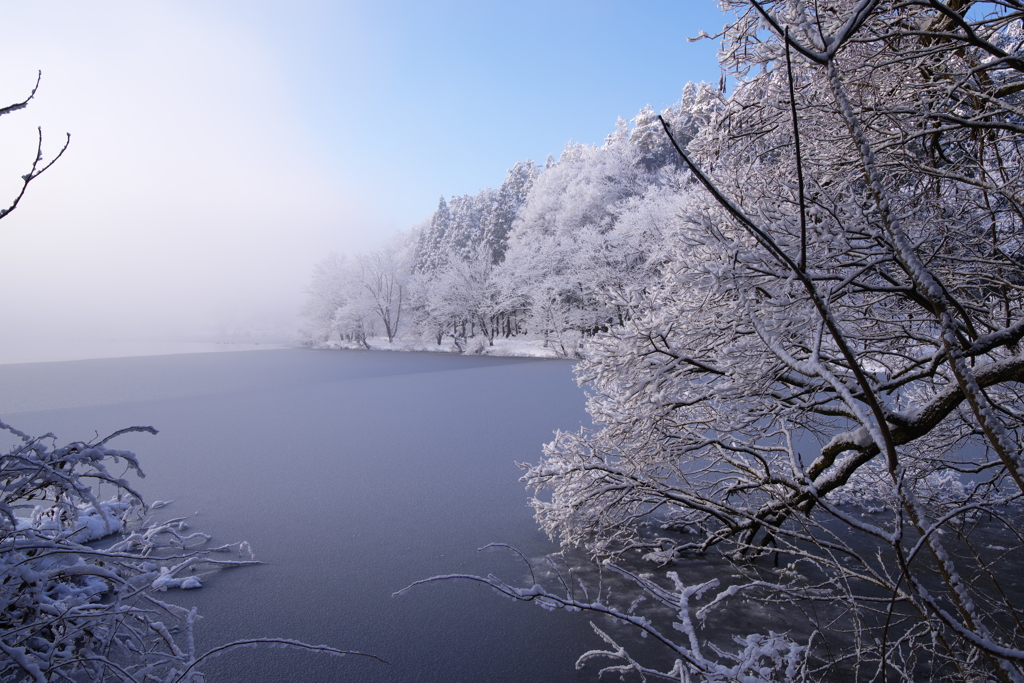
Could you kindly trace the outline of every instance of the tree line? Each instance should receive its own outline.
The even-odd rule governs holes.
[[[581,547],[619,580],[583,585],[580,570],[555,557],[545,579],[520,589],[493,577],[450,576],[484,583],[514,599],[612,617],[664,648],[668,663],[623,634],[593,626],[609,647],[582,655],[611,662],[603,672],[680,681],[899,680],[1024,681],[1024,604],[1017,574],[1024,555],[1022,528],[1024,404],[1024,4],[1016,0],[844,0],[824,4],[792,0],[722,0],[731,20],[721,35],[723,69],[737,85],[730,95],[708,97],[707,120],[692,133],[667,111],[657,127],[636,125],[628,140],[629,172],[603,174],[595,159],[613,163],[615,144],[566,152],[590,160],[591,182],[527,200],[511,236],[506,262],[519,242],[537,244],[535,280],[524,279],[534,320],[546,303],[539,282],[555,281],[558,305],[588,300],[588,283],[602,313],[574,325],[581,334],[596,322],[576,369],[596,428],[557,434],[536,464],[523,466],[540,528],[565,547]],[[709,554],[731,564],[723,575],[689,585],[675,571],[653,574],[645,561],[666,567]],[[612,281],[557,278],[580,246],[596,233],[586,272],[617,263]],[[781,628],[753,618],[755,604],[788,612]],[[539,174],[534,187],[561,177],[556,166]],[[647,132],[659,135],[648,156],[638,141]]]
[[[420,226],[400,234],[382,249],[352,257],[331,255],[315,267],[302,313],[301,338],[308,344],[342,343],[369,348],[369,338],[426,340],[438,345],[447,341],[460,351],[480,351],[499,338],[534,339],[562,357],[579,357],[584,340],[623,322],[632,313],[622,302],[632,292],[653,285],[666,263],[666,240],[691,180],[662,131],[658,113],[647,107],[629,123],[621,119],[602,145],[568,144],[557,160],[550,156],[543,166],[528,160],[513,165],[499,189],[486,189],[475,195],[441,198],[437,210]],[[662,113],[685,142],[693,138],[725,104],[718,86],[688,84],[679,102]]]

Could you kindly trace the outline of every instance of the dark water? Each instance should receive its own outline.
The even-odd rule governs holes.
[[[56,432],[59,443],[90,438],[132,425],[154,425],[160,435],[127,435],[114,444],[137,451],[148,477],[138,484],[147,500],[175,500],[162,514],[188,517],[193,528],[212,534],[214,543],[248,540],[264,565],[213,574],[201,590],[168,593],[170,600],[206,615],[199,628],[200,650],[237,638],[275,636],[373,653],[391,662],[389,666],[353,657],[341,659],[269,649],[246,649],[222,656],[206,667],[212,681],[596,681],[596,666],[577,673],[573,664],[580,653],[601,646],[585,615],[546,611],[499,597],[484,587],[460,583],[432,584],[395,599],[390,594],[419,579],[443,573],[494,573],[516,582],[526,576],[521,563],[500,552],[475,552],[488,542],[508,542],[534,558],[558,549],[537,532],[515,461],[535,461],[554,430],[589,424],[582,391],[573,383],[570,363],[557,361],[290,349],[267,351],[98,360],[0,366],[0,418],[29,433]]]

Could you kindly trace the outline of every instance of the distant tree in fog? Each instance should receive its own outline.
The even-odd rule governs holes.
[[[398,236],[383,247],[351,259],[332,254],[316,265],[309,285],[306,289],[307,299],[300,312],[301,325],[300,333],[308,343],[326,343],[334,334],[342,341],[354,342],[369,349],[368,339],[382,330],[390,343],[396,337],[402,324],[403,316],[407,316],[414,287],[410,277],[411,257],[410,234]]]
[[[333,253],[315,265],[310,284],[305,290],[307,299],[299,313],[304,325],[300,333],[311,340],[323,342],[328,341],[332,333],[337,332],[336,314],[347,303],[346,295],[348,267],[347,258]]]
[[[398,332],[402,317],[403,305],[408,306],[407,296],[408,278],[411,265],[411,255],[403,243],[396,239],[386,246],[358,257],[355,262],[359,273],[359,285],[368,293],[372,308],[382,324],[389,343],[393,341]]]

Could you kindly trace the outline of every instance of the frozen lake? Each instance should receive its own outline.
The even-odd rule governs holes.
[[[282,349],[269,351],[179,355],[0,365],[0,418],[33,435],[53,431],[61,442],[92,439],[131,425],[154,425],[160,435],[126,435],[111,445],[136,451],[148,476],[138,484],[148,501],[174,499],[165,516],[188,516],[192,528],[211,534],[215,544],[248,540],[264,565],[212,574],[201,590],[169,593],[170,601],[199,608],[201,649],[237,638],[275,636],[373,653],[391,662],[390,666],[352,656],[341,659],[266,649],[228,653],[205,668],[213,681],[551,681],[596,680],[596,665],[577,674],[573,664],[580,653],[602,645],[583,615],[547,611],[501,598],[479,586],[456,582],[424,586],[396,599],[390,594],[417,580],[445,573],[494,573],[513,582],[524,578],[524,568],[501,551],[475,552],[486,543],[505,542],[536,558],[557,550],[536,528],[515,461],[535,461],[555,429],[571,430],[589,422],[582,391],[573,382],[570,361],[471,357],[434,354]]]

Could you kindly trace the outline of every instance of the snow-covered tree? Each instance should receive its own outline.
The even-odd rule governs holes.
[[[316,344],[329,341],[334,334],[340,341],[351,342],[369,348],[367,339],[382,330],[390,343],[398,333],[403,319],[410,309],[410,284],[412,256],[415,232],[397,235],[383,247],[350,259],[332,254],[315,266],[310,284],[306,289],[307,299],[300,313],[300,335],[305,343]]]
[[[637,114],[633,121],[634,127],[629,138],[629,142],[638,152],[638,163],[648,170],[654,170],[670,163],[676,162],[678,158],[664,136],[657,114],[649,104]]]
[[[334,335],[338,341],[355,343],[369,349],[367,338],[376,334],[381,318],[376,303],[364,278],[367,270],[360,261],[332,254],[315,266],[310,284],[306,289],[307,299],[300,313],[300,324],[299,333],[304,343],[315,344],[331,341]],[[372,257],[363,255],[364,260]]]
[[[643,183],[636,177],[643,172],[634,167],[635,151],[624,144],[595,147],[569,144],[559,161],[536,179],[513,227],[503,265],[502,277],[508,301],[518,300],[518,307],[529,310],[528,327],[552,340],[561,353],[574,358],[581,334],[607,324],[610,314],[599,296],[608,266],[608,233],[613,230],[619,210],[626,201],[643,190]]]
[[[307,298],[299,314],[302,322],[299,332],[301,337],[311,342],[325,342],[329,340],[332,333],[338,332],[337,312],[347,304],[349,285],[348,281],[349,265],[346,258],[333,253],[315,265],[310,284],[305,291]]]
[[[447,262],[447,237],[452,221],[447,202],[442,195],[439,201],[438,208],[432,215],[429,222],[419,234],[414,267],[417,273],[429,273],[439,269]]]
[[[484,337],[488,345],[492,345],[508,308],[501,289],[494,275],[496,267],[491,263],[491,251],[481,246],[476,258],[451,260],[444,269],[431,275],[430,279],[426,281],[422,295],[419,326],[440,344],[442,338],[451,338],[458,350],[465,352],[467,348],[468,339],[478,333]]]
[[[621,322],[623,311],[617,300],[624,291],[649,286],[658,270],[666,216],[650,220],[638,218],[662,212],[667,203],[676,202],[673,196],[685,183],[674,165],[648,165],[642,145],[634,144],[621,120],[618,131],[600,147],[569,144],[559,161],[546,170],[536,179],[513,228],[501,275],[507,299],[528,312],[527,326],[546,340],[562,356],[577,357],[582,339]]]
[[[503,260],[511,227],[540,169],[531,161],[515,163],[498,190],[487,188],[475,195],[454,197],[448,202],[442,197],[428,225],[419,235],[415,259],[415,272],[420,273],[440,272],[453,259],[467,261],[476,259],[483,249],[487,252],[492,264],[498,264]]]
[[[664,669],[644,664],[605,633],[610,650],[585,654],[618,660],[611,670],[678,680],[1024,680],[1024,636],[1016,569],[1024,558],[1019,519],[1024,480],[1021,439],[1024,428],[1024,240],[1022,149],[1024,129],[1024,6],[1016,2],[846,0],[824,4],[792,0],[724,0],[734,19],[723,35],[724,65],[739,83],[713,122],[675,151],[696,180],[684,193],[658,281],[615,300],[628,314],[589,344],[577,377],[593,391],[588,407],[599,429],[558,435],[523,478],[535,491],[536,517],[547,534],[607,561],[642,556],[663,564],[713,552],[734,562],[729,579],[690,587],[671,574],[661,583],[614,564],[648,600],[671,609],[678,637],[638,602],[615,609],[605,593],[581,594],[571,577],[558,588],[514,588],[492,578],[478,579],[517,599],[607,614],[633,625],[667,647],[674,663]],[[742,622],[745,599],[797,607],[808,620],[786,636],[768,631],[707,643],[702,618]],[[537,221],[556,222],[563,209],[550,195]],[[577,211],[594,212],[583,194]],[[576,148],[572,163],[590,152]]]
[[[409,246],[400,234],[383,248],[357,258],[360,286],[368,294],[370,306],[382,324],[389,343],[393,341],[398,332],[402,320],[403,306],[408,307],[407,298],[407,281],[411,268],[411,256]]]
[[[491,262],[496,265],[504,260],[510,234],[514,223],[532,188],[540,169],[530,160],[518,162],[508,171],[505,179],[498,191],[487,214],[484,227],[483,248],[488,249]]]

